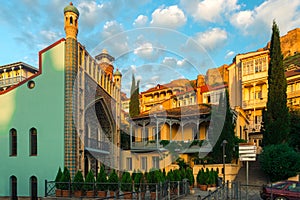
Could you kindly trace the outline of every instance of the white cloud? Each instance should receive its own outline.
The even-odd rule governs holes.
[[[237,4],[237,0],[181,0],[180,2],[183,7],[187,13],[193,17],[195,21],[199,21],[216,22],[222,20],[223,16],[229,16],[232,12],[237,10],[240,9],[240,5]]]
[[[235,52],[233,51],[228,51],[225,57],[225,59],[228,59],[232,57],[233,55],[234,57]]]
[[[121,24],[114,20],[115,21],[108,21],[104,24],[102,34],[101,32],[103,39],[107,42],[103,43],[105,44],[105,46],[101,48],[105,48],[109,50],[110,54],[117,56],[115,57],[122,55],[127,52],[128,52],[129,47],[128,46],[128,40],[127,36],[124,31],[122,24]]]
[[[215,49],[219,47],[219,46],[223,46],[227,39],[227,33],[225,30],[218,28],[214,28],[210,29],[205,32],[201,32],[196,34],[193,39],[200,45],[204,47],[206,50],[210,51]]]
[[[152,14],[152,18],[151,25],[156,26],[170,28],[175,29],[182,26],[186,23],[187,19],[184,13],[177,5],[173,5],[165,8],[164,7],[156,9]]]
[[[254,34],[265,33],[266,31],[271,32],[272,21],[275,19],[280,29],[281,34],[285,34],[288,31],[299,26],[300,22],[300,0],[288,0],[284,3],[280,0],[267,0],[260,5],[256,7],[252,10],[247,10],[241,11],[232,16],[230,20],[231,23],[245,34]]]
[[[145,26],[146,25],[148,21],[148,17],[144,15],[139,15],[135,20],[133,24],[134,26],[138,27]]]
[[[141,57],[148,57],[152,55],[153,51],[153,47],[151,43],[147,42],[148,43],[145,43],[140,46],[134,50],[134,54],[135,54]]]

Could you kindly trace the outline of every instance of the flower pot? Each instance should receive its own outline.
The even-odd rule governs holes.
[[[116,196],[117,199],[119,195],[118,191],[114,192],[115,191],[110,191],[110,197],[112,197]]]
[[[130,192],[124,192],[124,199],[132,199],[132,193]]]
[[[60,196],[65,197],[69,197],[70,195],[70,191],[68,190],[62,190],[61,193],[62,195]]]
[[[107,195],[107,191],[98,191],[97,193],[98,197],[106,197]]]
[[[151,200],[155,200],[156,198],[156,192],[151,192],[150,194]]]
[[[78,190],[74,191],[74,197],[81,197],[83,192],[81,190]]]
[[[56,189],[56,197],[61,197],[62,195],[62,190],[60,189]]]
[[[89,197],[94,197],[95,195],[94,196],[94,191],[92,190],[90,191],[86,191],[86,196]]]
[[[209,186],[206,185],[199,185],[200,190],[205,191],[207,191],[207,187]]]

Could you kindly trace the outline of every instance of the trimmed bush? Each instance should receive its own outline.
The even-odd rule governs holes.
[[[72,189],[75,191],[81,191],[83,189],[84,179],[81,171],[77,171],[75,175],[73,180]]]
[[[118,176],[115,171],[114,169],[110,175],[109,174],[108,183],[108,187],[110,191],[114,191],[114,192],[118,190],[118,180],[119,182]]]
[[[103,166],[101,166],[100,171],[96,179],[96,187],[98,191],[107,191],[108,189],[108,188],[107,181],[108,183],[106,172],[105,174],[105,170]]]
[[[95,181],[94,175],[92,170],[90,170],[87,175],[85,180],[84,189],[86,191],[92,191],[94,189],[94,185]]]
[[[132,191],[132,180],[129,172],[123,172],[121,180],[121,189],[124,193],[125,191],[127,192]]]

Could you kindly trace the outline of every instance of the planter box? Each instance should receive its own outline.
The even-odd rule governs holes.
[[[98,191],[97,193],[98,197],[106,197],[107,195],[107,191]]]
[[[84,193],[80,190],[76,190],[75,192],[74,190],[74,195],[75,197],[79,197],[84,196],[82,194]]]

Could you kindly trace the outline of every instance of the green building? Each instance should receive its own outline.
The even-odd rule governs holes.
[[[14,199],[18,197],[33,198],[45,196],[45,180],[54,180],[59,167],[63,168],[65,166],[69,169],[72,178],[77,170],[81,170],[86,174],[91,168],[96,174],[101,163],[113,168],[118,168],[119,152],[118,153],[120,121],[120,101],[121,75],[117,70],[114,74],[113,59],[105,50],[94,59],[77,40],[79,11],[71,4],[64,8],[64,25],[66,36],[58,41],[39,52],[39,65],[38,69],[21,62],[0,66],[0,156],[1,160],[0,171],[0,189],[1,187],[0,198],[10,198]]]

